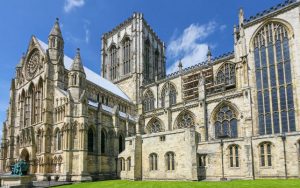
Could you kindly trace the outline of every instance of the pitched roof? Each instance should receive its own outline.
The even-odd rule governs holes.
[[[118,96],[127,101],[131,102],[131,100],[119,87],[103,77],[84,66],[83,66],[85,74],[86,74],[86,79],[91,82],[112,93]],[[73,59],[65,55],[64,58],[64,64],[66,69],[70,70],[73,62]],[[48,45],[42,41],[38,39],[37,39],[39,43],[45,52],[48,48]]]
[[[250,24],[255,21],[260,19],[266,16],[280,11],[281,10],[291,6],[294,5],[296,6],[299,2],[299,0],[285,0],[285,1],[269,8],[257,13],[256,15],[252,16],[251,15],[248,19],[244,19],[244,23],[245,25]]]

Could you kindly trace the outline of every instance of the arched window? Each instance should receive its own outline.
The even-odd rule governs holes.
[[[59,130],[58,128],[55,134],[55,150],[57,151],[61,150],[61,134]]]
[[[88,131],[88,152],[93,152],[94,150],[94,133],[91,127]]]
[[[131,157],[128,157],[127,160],[127,171],[130,171],[131,169]]]
[[[219,69],[216,78],[216,83],[217,85],[222,84],[227,88],[232,88],[232,86],[235,86],[236,77],[235,72],[235,64],[231,63],[224,63]]]
[[[33,89],[33,85],[30,85],[29,90],[27,93],[27,95],[25,99],[25,119],[24,124],[25,126],[29,126],[31,123],[31,112],[33,111],[32,108],[32,96],[34,91]]]
[[[173,152],[167,152],[165,158],[166,156],[166,169],[172,171],[170,170],[175,170],[175,156]]]
[[[176,93],[177,93],[175,88],[173,84],[167,83],[162,90],[161,95],[161,106],[164,107],[165,107],[166,100],[166,96],[167,97],[169,101],[169,105],[171,106],[175,104],[176,104]]]
[[[41,80],[40,80],[38,85],[37,88],[37,89],[34,94],[34,121],[35,123],[39,123],[42,119],[41,113],[42,109],[42,98],[43,84]]]
[[[25,97],[25,93],[23,90],[19,100],[20,102],[20,108],[19,106],[20,112],[20,126],[23,127],[24,125],[24,104],[26,99]]]
[[[154,60],[153,75],[153,79],[154,81],[156,75],[158,79],[159,78],[158,75],[159,70],[158,69],[158,65],[160,64],[159,61],[160,60],[159,57],[159,53],[158,49],[156,49],[154,55]]]
[[[125,141],[123,136],[121,134],[119,137],[119,153],[120,153],[125,149],[125,145],[124,141]]]
[[[154,103],[155,101],[153,93],[149,90],[148,90],[144,96],[144,110],[145,112],[150,111],[154,109]]]
[[[239,167],[239,149],[238,145],[232,145],[230,146],[229,147],[229,155],[230,167]]]
[[[272,157],[271,148],[272,146],[270,142],[264,142],[259,145],[260,151],[260,165],[263,167],[268,166],[272,166]]]
[[[157,161],[158,161],[157,158],[158,160],[157,155],[156,153],[153,153],[149,155],[149,165],[150,169],[149,170],[151,171],[159,169],[158,168]]]
[[[256,35],[253,42],[254,48],[255,74],[256,79],[257,95],[259,134],[262,135],[295,131],[295,114],[293,96],[293,88],[291,74],[291,64],[288,33],[286,27],[277,22],[270,22],[261,28]]]
[[[196,124],[195,123],[193,116],[190,112],[186,111],[184,111],[184,112],[180,114],[177,118],[177,128],[187,128],[192,127]]]
[[[117,78],[118,66],[117,50],[116,46],[113,45],[110,50],[110,72],[111,80],[113,80]]]
[[[237,121],[235,112],[228,106],[226,105],[222,107],[221,107],[217,113],[216,114],[215,121],[216,119],[215,126],[215,134],[216,138],[221,138],[225,137],[234,138],[238,137]]]
[[[107,153],[106,152],[107,139],[107,135],[105,130],[101,130],[101,154]]]
[[[174,86],[172,85],[170,86],[169,97],[169,101],[170,105],[175,105],[176,103],[176,90]]]
[[[120,169],[121,171],[125,171],[125,159],[124,158],[120,158],[119,162],[120,160]]]
[[[146,82],[148,82],[150,78],[150,43],[149,39],[147,39],[144,44],[144,78]]]
[[[129,38],[126,38],[123,43],[123,74],[125,75],[129,73],[130,73],[131,66],[130,65],[130,56],[131,58],[130,54],[131,56],[130,49],[131,51],[130,46],[130,42]]]
[[[159,121],[160,120],[155,119],[153,120],[151,120],[148,124],[147,129],[148,133],[155,133],[163,131],[163,129]]]

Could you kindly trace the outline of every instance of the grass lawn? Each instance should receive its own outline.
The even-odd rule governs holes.
[[[85,183],[81,183],[70,185],[62,186],[60,187],[67,188],[285,188],[283,187],[290,188],[300,188],[300,179],[282,180],[274,180],[268,179],[270,180],[238,180],[223,182],[191,182],[177,181],[179,182],[173,181],[138,181],[116,180],[102,181]]]

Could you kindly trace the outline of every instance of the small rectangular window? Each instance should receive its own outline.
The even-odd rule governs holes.
[[[166,137],[165,139],[165,135],[161,136],[160,137],[160,141],[165,141]]]

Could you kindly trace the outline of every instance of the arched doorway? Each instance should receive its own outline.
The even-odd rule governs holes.
[[[29,153],[27,149],[23,149],[21,153],[20,158],[21,160],[25,160],[28,164],[29,162]]]

